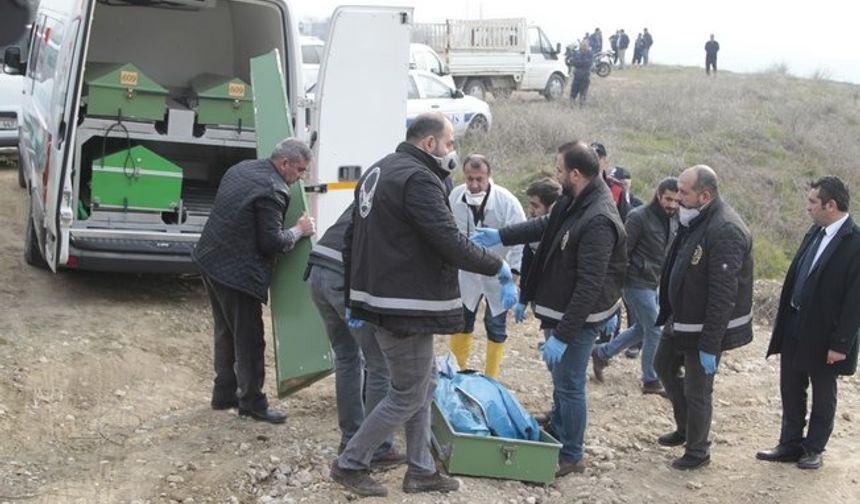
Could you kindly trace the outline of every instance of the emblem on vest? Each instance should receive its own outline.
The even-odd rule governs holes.
[[[691,265],[697,265],[700,261],[703,255],[703,249],[701,245],[697,245],[697,246],[694,251],[691,260]]]
[[[569,240],[570,235],[570,231],[568,230],[563,236],[560,246],[561,250],[564,250]]]
[[[373,200],[380,176],[380,167],[376,166],[366,176],[361,186],[359,193],[359,211],[362,218],[367,218],[372,209]]]

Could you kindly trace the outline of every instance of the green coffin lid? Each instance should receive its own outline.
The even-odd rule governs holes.
[[[119,63],[95,63],[89,62],[86,66],[85,81],[91,86],[119,89],[134,89],[138,91],[150,92],[160,94],[166,94],[167,90],[148,77],[134,65],[130,63],[123,64]]]
[[[202,74],[191,80],[191,86],[199,98],[204,98],[237,100],[243,102],[252,102],[252,97],[251,86],[240,79],[212,74]]]
[[[93,161],[93,169],[98,172],[101,167],[109,167],[128,168],[131,175],[133,167],[140,169],[162,171],[168,173],[183,173],[181,168],[143,146],[136,146],[128,150],[124,149],[115,153]]]

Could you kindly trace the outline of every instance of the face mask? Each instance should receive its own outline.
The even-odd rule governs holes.
[[[453,172],[457,168],[458,164],[458,157],[456,151],[451,151],[445,157],[440,157],[430,154],[436,161],[441,169],[449,173]]]
[[[678,211],[679,219],[681,225],[688,227],[691,221],[697,217],[700,213],[700,209],[691,209],[681,206]]]
[[[484,191],[477,193],[469,193],[468,190],[465,194],[466,201],[468,205],[476,206],[480,206],[482,204],[485,197],[487,193]]]

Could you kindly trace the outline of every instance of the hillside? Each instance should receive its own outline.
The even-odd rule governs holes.
[[[722,195],[744,216],[755,237],[757,277],[781,279],[799,241],[809,224],[804,205],[808,181],[825,174],[834,174],[846,180],[855,192],[860,188],[860,86],[791,77],[781,73],[743,74],[720,72],[717,78],[708,78],[700,68],[653,66],[616,70],[606,79],[594,77],[585,109],[571,106],[567,101],[551,103],[534,94],[518,94],[510,99],[492,101],[493,129],[487,136],[462,139],[457,148],[462,159],[468,152],[482,152],[494,162],[495,180],[524,198],[524,187],[542,170],[553,174],[553,156],[559,144],[574,139],[605,143],[612,163],[632,169],[634,193],[647,201],[658,181],[666,175],[675,175],[688,166],[703,163],[715,168],[720,178]]]

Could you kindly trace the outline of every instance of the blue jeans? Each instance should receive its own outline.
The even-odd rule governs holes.
[[[507,310],[494,317],[491,311],[488,302],[485,306],[484,323],[485,329],[489,340],[498,343],[504,343],[507,337],[506,332],[506,324]],[[464,306],[463,309],[465,321],[464,333],[473,333],[476,319],[476,312],[473,312]],[[476,311],[481,302],[479,301]]]
[[[586,397],[587,369],[594,342],[600,332],[605,329],[606,322],[584,327],[569,344],[560,361],[551,368],[553,384],[553,410],[551,416],[551,428],[562,444],[559,459],[568,462],[578,462],[583,456],[584,435],[587,422],[587,402]]]
[[[597,353],[600,358],[607,360],[628,348],[642,342],[641,362],[642,376],[642,382],[647,383],[657,381],[658,377],[654,367],[654,360],[661,333],[661,328],[656,326],[656,321],[658,313],[657,294],[655,290],[644,288],[624,288],[623,297],[627,306],[629,319],[633,322],[631,326],[609,342],[597,347]]]
[[[360,428],[365,418],[385,396],[389,387],[389,373],[385,359],[373,334],[373,328],[369,323],[357,330],[352,330],[346,325],[343,289],[344,278],[343,274],[328,268],[316,265],[311,268],[308,280],[311,290],[311,296],[324,322],[335,357],[335,382],[338,422],[341,433],[341,445],[345,446]],[[376,450],[375,455],[384,455],[394,446],[393,435],[386,438]]]

